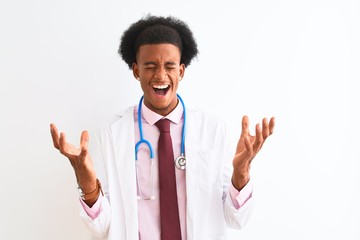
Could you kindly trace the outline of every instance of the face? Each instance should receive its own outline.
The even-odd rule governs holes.
[[[176,106],[178,102],[176,94],[178,88],[179,82],[182,78],[184,74],[185,68],[184,64],[180,64],[181,55],[179,48],[174,45],[165,43],[163,44],[148,44],[140,46],[136,58],[137,62],[133,64],[133,73],[135,78],[139,80],[144,94],[144,104],[150,109],[159,114],[164,116],[170,113]]]

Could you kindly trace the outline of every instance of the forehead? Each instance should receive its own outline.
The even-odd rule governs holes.
[[[149,44],[141,45],[138,50],[136,57],[138,63],[146,62],[150,61],[157,62],[171,61],[176,62],[180,62],[181,55],[180,51],[178,47],[172,44],[166,43],[162,43],[160,44]]]

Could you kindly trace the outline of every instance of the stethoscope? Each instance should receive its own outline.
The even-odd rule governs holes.
[[[154,184],[154,175],[153,173],[154,163],[153,159],[154,155],[152,146],[150,142],[144,138],[142,123],[141,113],[143,100],[144,96],[143,95],[140,99],[138,107],[138,125],[140,137],[140,140],[136,143],[135,148],[136,173],[137,177],[138,185],[138,190],[139,194],[138,199],[148,200],[152,200],[156,198],[153,194]],[[146,197],[142,196],[141,186],[138,171],[138,164],[137,159],[138,161],[137,155],[139,147],[141,144],[145,144],[148,146],[150,154],[151,167],[151,171],[150,175],[152,188],[149,196]],[[186,166],[185,147],[185,132],[186,118],[186,114],[185,105],[181,97],[177,94],[177,96],[181,103],[183,108],[183,119],[182,133],[181,148],[181,152],[180,156],[175,159],[175,165],[178,169],[185,170]]]

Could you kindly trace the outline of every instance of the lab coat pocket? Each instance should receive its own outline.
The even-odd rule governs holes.
[[[200,190],[205,192],[209,192],[213,190],[215,186],[219,183],[219,178],[220,174],[219,174],[221,166],[220,162],[216,161],[219,159],[219,151],[216,149],[212,149],[210,150],[200,151],[198,152],[197,165],[196,171],[198,175],[198,181]]]

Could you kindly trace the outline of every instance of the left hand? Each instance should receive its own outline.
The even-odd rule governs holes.
[[[236,189],[240,190],[246,185],[250,178],[250,174],[249,173],[250,169],[250,165],[255,156],[259,152],[268,136],[270,136],[273,132],[274,127],[275,123],[275,119],[273,116],[268,122],[267,118],[263,118],[262,122],[262,126],[258,123],[255,128],[255,136],[249,135],[249,118],[245,115],[242,120],[242,130],[240,138],[238,142],[236,152],[233,161],[233,165],[234,169],[232,177],[232,183]]]

